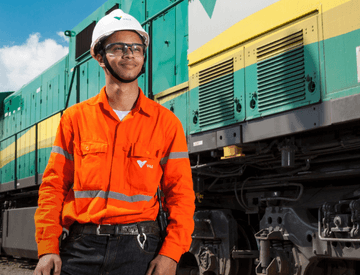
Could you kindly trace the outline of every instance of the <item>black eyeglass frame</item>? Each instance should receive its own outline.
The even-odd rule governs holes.
[[[115,56],[118,56],[111,52],[108,52],[111,47],[115,45],[119,45],[123,46],[122,53],[122,55],[126,55],[128,51],[129,48],[131,52],[134,56],[133,46],[139,46],[142,48],[143,52],[141,55],[145,56],[145,45],[138,43],[134,43],[130,44],[121,42],[115,42],[117,43],[112,43],[105,46],[104,49],[105,53],[108,54]]]

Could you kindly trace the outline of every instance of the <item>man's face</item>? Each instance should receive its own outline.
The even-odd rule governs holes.
[[[106,41],[104,47],[107,51],[106,56],[110,65],[117,74],[123,79],[127,80],[134,79],[140,72],[142,68],[144,61],[144,48],[138,49],[136,46],[131,49],[129,48],[123,52],[120,50],[125,47],[121,44],[113,44],[115,43],[136,44],[144,45],[142,41],[138,34],[132,31],[118,31],[111,35]],[[118,53],[114,54],[115,50]]]

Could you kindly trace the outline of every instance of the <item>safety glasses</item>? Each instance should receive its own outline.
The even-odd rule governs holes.
[[[143,56],[144,54],[144,45],[135,43],[131,44],[124,43],[118,42],[119,43],[114,43],[108,44],[105,48],[105,53],[110,55],[113,56],[121,56],[129,54],[130,52],[135,56]]]

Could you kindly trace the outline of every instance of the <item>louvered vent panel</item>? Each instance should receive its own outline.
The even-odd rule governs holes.
[[[224,62],[200,72],[199,75],[199,119],[200,127],[207,126],[234,118],[234,93],[233,58]]]
[[[271,109],[294,103],[305,99],[305,71],[304,58],[303,35],[302,30],[298,32],[258,48],[257,51],[257,57],[258,61],[257,68],[258,100],[258,110],[261,112]]]

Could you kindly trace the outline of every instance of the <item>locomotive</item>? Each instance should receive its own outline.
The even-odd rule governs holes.
[[[263,1],[195,0],[109,0],[74,28],[64,32],[70,38],[68,55],[16,92],[1,92],[0,139],[1,254],[37,259],[33,216],[37,205],[38,190],[50,153],[62,112],[68,107],[96,95],[105,84],[104,73],[89,53],[92,30],[99,19],[113,10],[119,8],[137,18],[150,35],[151,42],[147,52],[146,73],[139,78],[139,85],[147,96],[171,110],[181,120],[187,139],[196,199],[195,226],[191,248],[180,260],[177,271],[178,275],[255,275],[312,275],[316,274],[353,275],[360,273],[360,128],[360,16],[360,0],[273,0]]]

